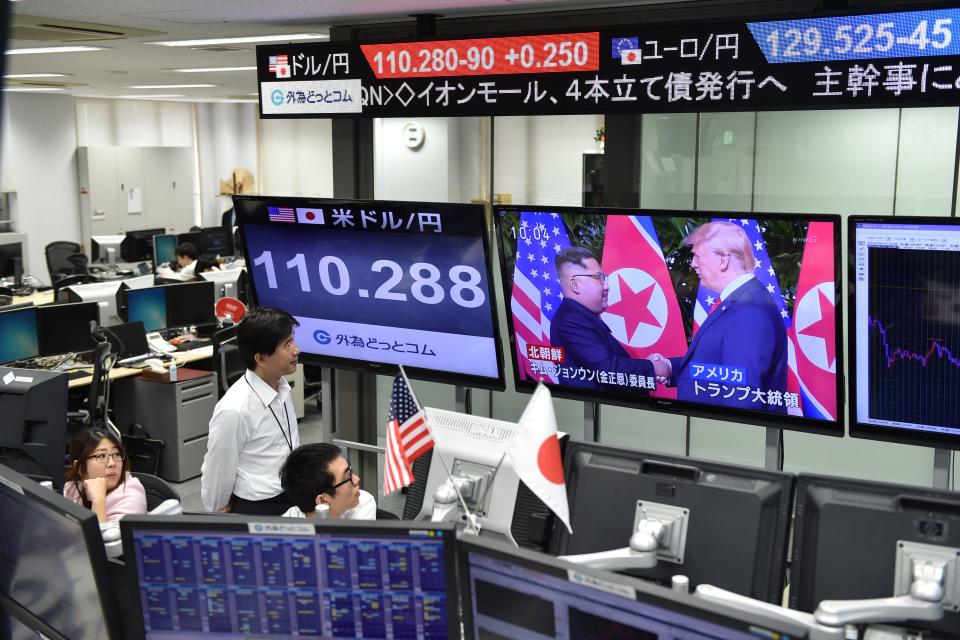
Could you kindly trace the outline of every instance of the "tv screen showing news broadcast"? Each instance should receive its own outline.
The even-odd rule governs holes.
[[[851,311],[850,316],[850,432],[853,436],[953,449],[960,447],[960,314],[960,221],[954,218],[932,217],[850,216],[849,229]]]
[[[746,214],[741,219],[718,213],[518,206],[495,209],[516,384],[519,390],[532,390],[539,380],[550,386],[555,395],[584,400],[602,401],[762,425],[842,435],[842,341],[839,273],[840,217],[822,215]]]
[[[483,388],[504,389],[504,382],[492,283],[492,270],[483,205],[236,196],[234,202],[255,304],[287,310],[299,323],[294,335],[305,362],[369,370],[393,375],[401,364],[412,377]]]

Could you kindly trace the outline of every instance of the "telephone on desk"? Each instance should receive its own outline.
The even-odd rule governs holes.
[[[162,337],[159,333],[154,332],[147,334],[147,342],[151,352],[164,354],[173,352],[177,350],[177,348]]]

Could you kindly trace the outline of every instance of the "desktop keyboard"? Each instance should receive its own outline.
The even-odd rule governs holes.
[[[149,358],[154,356],[150,353],[126,358],[117,361],[118,365],[124,366],[142,363]]]

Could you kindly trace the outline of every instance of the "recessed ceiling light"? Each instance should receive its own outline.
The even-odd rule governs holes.
[[[59,91],[63,91],[63,88],[55,87],[5,87],[3,90],[6,92],[40,92]]]
[[[139,95],[130,95],[106,96],[121,99],[146,99],[169,98],[178,98],[185,97],[185,94],[143,94]]]
[[[136,85],[128,86],[128,88],[141,89],[173,89],[196,88],[210,88],[218,86],[214,84],[169,84],[167,85]]]
[[[109,48],[94,46],[60,46],[58,47],[28,48],[8,49],[5,53],[8,55],[31,54],[56,53],[64,53],[81,52],[101,50],[106,50]]]
[[[19,79],[42,78],[64,77],[68,74],[52,73],[25,73],[23,74],[10,74],[4,75],[4,79]]]
[[[235,67],[225,67],[203,68],[189,68],[167,69],[167,71],[186,73],[224,72],[239,71],[252,71],[258,68],[255,66],[239,66]]]
[[[328,40],[329,36],[317,33],[301,33],[297,34],[285,34],[239,37],[186,40],[148,42],[143,44],[158,45],[176,47],[185,47],[211,45],[273,42],[287,42],[299,40]]]

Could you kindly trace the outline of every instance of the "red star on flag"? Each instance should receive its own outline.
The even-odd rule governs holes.
[[[634,291],[623,277],[618,275],[620,279],[620,287],[621,299],[606,309],[607,313],[618,315],[623,317],[628,336],[633,336],[640,323],[662,328],[662,326],[655,316],[651,313],[649,306],[656,284],[652,282],[639,291]]]
[[[818,296],[821,318],[804,328],[800,333],[807,336],[816,337],[824,341],[827,357],[827,362],[828,368],[835,360],[835,352],[836,348],[835,341],[836,334],[835,317],[835,309],[831,300],[827,298],[822,291],[818,291]]]

